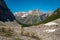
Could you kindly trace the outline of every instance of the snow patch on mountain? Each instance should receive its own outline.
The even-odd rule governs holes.
[[[29,14],[25,14],[20,17],[25,17]]]

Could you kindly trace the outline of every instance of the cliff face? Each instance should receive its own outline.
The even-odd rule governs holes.
[[[4,0],[0,0],[0,21],[6,22],[7,21],[14,21],[15,19],[14,15],[12,13],[8,7],[7,6]]]

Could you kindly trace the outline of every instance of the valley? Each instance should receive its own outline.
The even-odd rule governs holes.
[[[31,10],[27,12],[16,12],[14,15],[12,12],[8,7],[5,2],[4,0],[0,0],[0,40],[60,40],[60,8],[58,8],[52,12],[50,13],[52,14],[48,13],[45,14],[38,9],[32,10],[31,12]]]

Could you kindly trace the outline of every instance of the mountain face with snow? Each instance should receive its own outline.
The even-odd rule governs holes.
[[[14,14],[16,18],[16,21],[17,19],[20,23],[29,25],[33,25],[38,23],[44,20],[48,17],[48,14],[44,14],[37,9],[32,11],[31,10],[27,12],[17,12]]]
[[[28,15],[42,15],[42,13],[38,10],[32,10],[34,11],[30,10],[27,12],[17,12],[13,15],[17,16],[26,17]]]

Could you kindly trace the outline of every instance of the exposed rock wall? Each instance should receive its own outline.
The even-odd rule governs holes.
[[[7,6],[4,0],[0,0],[0,21],[6,22],[7,21],[14,21],[15,19],[14,15],[12,13],[8,7]]]

